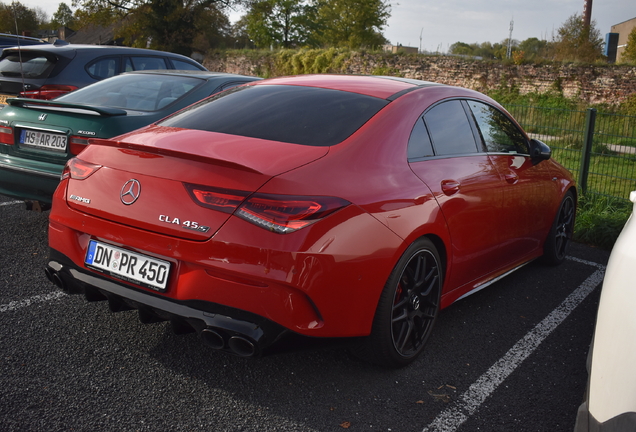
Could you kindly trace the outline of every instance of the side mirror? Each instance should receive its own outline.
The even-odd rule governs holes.
[[[535,139],[531,139],[529,143],[530,151],[530,155],[535,164],[541,162],[541,161],[550,159],[551,155],[551,151],[550,147],[541,141]]]

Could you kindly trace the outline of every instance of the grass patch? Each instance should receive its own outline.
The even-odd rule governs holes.
[[[579,199],[574,234],[575,241],[599,247],[608,250],[612,248],[617,238],[630,215],[632,210],[632,204],[623,200],[592,194],[578,197]]]

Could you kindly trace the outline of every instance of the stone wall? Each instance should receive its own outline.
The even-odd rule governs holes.
[[[387,71],[394,75],[465,87],[480,91],[490,90],[503,86],[509,87],[516,86],[522,94],[533,92],[543,93],[552,90],[562,91],[565,97],[578,98],[588,103],[602,103],[617,104],[636,92],[636,66],[586,66],[566,64],[536,65],[522,65],[504,64],[500,62],[472,60],[445,56],[391,55],[361,53],[352,55],[346,62],[341,73],[354,74],[370,74]],[[203,63],[209,70],[252,75],[258,75],[266,71],[270,74],[276,75],[272,57],[250,58],[239,56],[207,56]]]

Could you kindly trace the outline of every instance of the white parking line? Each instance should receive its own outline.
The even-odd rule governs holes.
[[[474,382],[464,394],[450,407],[438,415],[428,426],[424,428],[422,432],[454,432],[464,423],[497,388],[547,337],[552,331],[558,327],[581,302],[602,282],[606,266],[568,256],[569,260],[589,265],[598,269],[590,276],[555,309],[520,340],[500,359],[493,366]]]
[[[49,293],[40,295],[36,295],[22,300],[14,301],[10,302],[7,304],[0,305],[0,313],[5,312],[17,310],[17,309],[29,306],[35,303],[46,302],[59,299],[67,295],[61,291],[54,291]]]
[[[7,202],[0,202],[0,206],[6,206],[11,205],[24,204],[24,201],[9,201]]]

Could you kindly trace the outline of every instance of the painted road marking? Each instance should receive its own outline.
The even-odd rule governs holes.
[[[40,295],[36,295],[22,300],[14,301],[10,302],[6,304],[0,305],[0,313],[4,312],[13,311],[25,307],[31,306],[32,304],[52,301],[53,300],[57,300],[68,295],[61,291],[54,291],[49,293]]]
[[[450,407],[438,415],[428,426],[424,428],[422,432],[454,432],[472,415],[478,410],[481,405],[525,359],[531,355],[536,349],[602,281],[605,273],[605,266],[592,262],[572,257],[566,257],[570,260],[597,268],[595,272],[591,275],[542,321],[538,324],[520,340],[499,360],[492,366]],[[67,296],[63,291],[55,291],[47,294],[33,296],[25,299],[8,303],[0,306],[0,312],[13,311],[36,303],[47,302]]]
[[[428,426],[424,428],[422,432],[454,432],[472,415],[478,410],[481,405],[497,388],[528,356],[532,354],[548,335],[561,324],[580,303],[602,282],[606,266],[572,257],[567,257],[569,260],[596,267],[596,271],[590,276],[555,309],[520,340],[500,359],[472,384],[466,392],[450,407],[438,415]]]
[[[11,205],[24,204],[24,201],[9,201],[7,202],[0,202],[0,206],[6,206]]]

